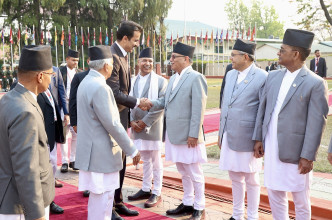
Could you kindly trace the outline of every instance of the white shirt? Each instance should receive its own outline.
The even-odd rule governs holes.
[[[143,77],[140,73],[138,76],[139,81],[138,82],[138,97],[141,97],[142,95],[142,93],[148,78],[149,78],[150,74],[150,73],[148,74],[144,76]]]
[[[29,90],[28,91],[33,97],[37,102],[37,95],[32,92]],[[23,85],[22,85],[19,81],[18,84],[22,86],[23,87],[25,86]]]
[[[273,190],[295,192],[303,191],[308,184],[310,173],[304,175],[299,173],[298,166],[297,164],[287,163],[280,161],[279,156],[278,139],[277,135],[278,117],[281,107],[289,90],[291,86],[298,86],[293,83],[301,68],[291,73],[288,69],[285,75],[282,82],[277,99],[276,104],[273,111],[270,122],[268,126],[268,130],[265,141],[265,148],[264,171],[264,182],[266,187]]]
[[[241,72],[242,71],[238,71],[238,73],[237,84],[241,83],[246,77],[249,72],[251,68],[254,64],[253,62],[251,65]]]
[[[175,74],[175,78],[174,82],[172,86],[172,90],[174,90],[174,89],[177,85],[181,78],[184,74],[186,70],[190,68],[190,66],[189,66],[185,68],[181,71],[180,75],[179,73],[177,73]]]
[[[57,117],[56,113],[55,104],[51,93],[48,88],[44,93],[46,95],[52,106],[54,115],[54,121],[57,121]]]
[[[76,73],[76,68],[70,69],[67,65],[66,69],[67,67],[67,81],[66,92],[68,100],[70,96],[70,92],[71,84],[73,78]]]

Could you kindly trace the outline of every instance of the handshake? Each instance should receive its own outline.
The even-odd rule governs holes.
[[[138,106],[141,110],[146,111],[150,109],[153,105],[151,101],[149,99],[145,98],[141,98],[140,100],[140,104]]]

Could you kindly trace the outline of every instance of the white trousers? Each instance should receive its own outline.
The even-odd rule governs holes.
[[[54,176],[55,178],[55,174],[57,169],[57,143],[55,143],[54,146],[53,150],[50,153],[50,159],[53,171]]]
[[[152,192],[152,193],[158,196],[162,195],[161,194],[162,183],[163,173],[163,166],[161,156],[161,151],[159,150],[143,150],[145,151],[140,151],[142,162],[143,160],[143,179],[142,190],[146,192],[150,191],[152,187],[152,178],[154,182],[154,186]]]
[[[288,199],[287,192],[283,191],[279,191],[273,190],[268,188],[268,193],[269,201],[272,212],[273,219],[278,220],[287,220],[289,219],[288,208]],[[296,219],[303,220],[310,220],[311,218],[311,211],[310,194],[310,190],[307,186],[307,189],[304,190],[299,192],[292,192],[293,201],[295,206]]]
[[[254,220],[258,219],[258,210],[260,199],[260,189],[259,172],[249,173],[228,171],[230,179],[232,180],[232,185],[233,207],[233,213],[232,215],[234,219],[239,220],[245,219],[244,218],[245,194],[246,189],[247,191],[247,212],[248,220]]]
[[[67,125],[66,142],[65,144],[61,144],[62,163],[62,164],[66,163],[73,162],[75,161],[76,149],[77,135],[73,128],[69,125]],[[68,158],[68,150],[69,146],[68,145],[69,139],[71,139],[71,143],[70,158]],[[69,138],[69,131],[71,134],[71,138]]]
[[[182,180],[183,188],[184,193],[182,203],[185,205],[190,206],[194,205],[194,209],[199,210],[203,210],[205,207],[205,181],[203,171],[200,163],[185,164],[183,163],[177,162],[176,164],[178,171],[182,176]]]
[[[0,214],[0,220],[25,220],[24,214]],[[45,219],[48,220],[49,220],[49,209],[50,209],[48,205],[45,209]]]
[[[101,194],[97,194],[93,193],[90,190],[90,194],[88,202],[88,220],[111,220],[112,218],[112,210],[115,190],[111,191],[107,191]]]

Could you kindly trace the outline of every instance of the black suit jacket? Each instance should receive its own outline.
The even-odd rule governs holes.
[[[135,97],[129,96],[130,91],[131,87],[131,76],[129,71],[128,64],[119,47],[115,42],[111,47],[111,51],[113,55],[113,70],[110,78],[106,82],[111,88],[116,101],[119,110],[120,118],[121,122],[125,129],[129,128],[128,127],[129,119],[129,108],[135,108],[137,100]]]
[[[223,92],[225,86],[226,80],[226,76],[229,71],[233,69],[232,66],[231,62],[230,64],[227,65],[223,79],[220,92],[220,101],[219,108],[221,108],[221,107]]]
[[[75,75],[71,83],[70,95],[69,100],[69,110],[71,126],[77,126],[77,90],[80,84],[85,77],[89,72],[91,70],[87,70],[87,71],[82,72],[75,74]]]
[[[67,65],[65,66],[63,66],[59,68],[60,71],[62,75],[63,83],[66,91],[67,87],[67,79],[68,81],[67,72]],[[80,72],[80,71],[76,69],[76,73]]]
[[[316,63],[315,59],[317,58],[312,59],[310,62],[310,70],[322,77],[326,77],[326,70],[327,70],[326,66],[326,62],[324,58],[320,57],[319,60],[317,70],[317,72],[315,72],[315,61]]]
[[[50,147],[50,151],[52,151],[54,147],[55,142],[62,143],[64,143],[63,129],[62,124],[60,113],[57,106],[56,102],[55,101],[55,106],[57,117],[57,121],[54,121],[54,113],[53,108],[48,98],[44,93],[40,93],[37,97],[37,101],[43,113],[44,118],[45,128],[48,139],[48,143]]]

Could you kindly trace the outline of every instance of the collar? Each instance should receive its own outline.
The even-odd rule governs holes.
[[[76,69],[75,68],[71,69],[67,66],[66,65],[67,71],[67,72],[74,73],[76,72]]]
[[[99,79],[99,77],[105,80],[106,82],[105,76],[101,74],[101,73],[94,69],[91,69],[91,67],[89,72],[92,72],[96,74]]]
[[[146,74],[148,75],[142,76],[139,72],[138,77],[143,79],[144,78],[148,78],[151,74],[152,73]]]
[[[114,42],[117,44],[121,51],[124,57],[128,54],[127,53],[120,44],[116,41]]]
[[[300,71],[303,67],[301,67],[301,68],[293,72],[290,72],[287,68],[287,70],[286,74],[290,74],[295,77],[297,76]]]
[[[28,91],[33,97],[37,102],[37,95],[32,92],[29,90]],[[24,85],[22,85],[19,81],[18,84],[25,88]]]
[[[248,74],[248,73],[254,64],[254,61],[251,65],[241,72],[240,70],[239,73],[240,74],[244,74],[244,75]]]
[[[189,66],[183,69],[180,74],[178,72],[177,74],[181,76],[191,67],[189,64]]]

